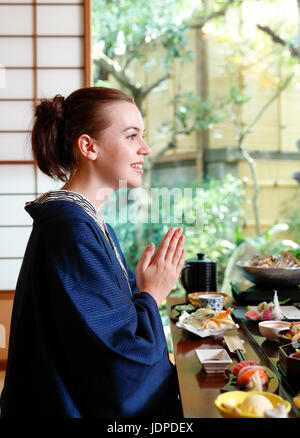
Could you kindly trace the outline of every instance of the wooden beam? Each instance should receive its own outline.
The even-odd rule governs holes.
[[[84,33],[85,37],[84,42],[84,55],[85,77],[85,87],[90,87],[93,83],[92,72],[91,49],[91,0],[85,0],[84,13]]]

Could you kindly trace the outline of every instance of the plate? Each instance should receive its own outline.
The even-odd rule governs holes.
[[[250,390],[241,388],[237,383],[237,377],[233,375],[231,371],[226,369],[225,374],[228,380],[226,385],[221,389],[221,392],[224,392],[237,390],[247,392],[252,391]],[[276,375],[270,368],[263,366],[269,378],[269,382],[268,383],[265,387],[265,391],[264,392],[276,393],[278,390],[279,383]]]
[[[220,336],[224,334],[225,332],[239,328],[239,327],[240,326],[235,323],[232,324],[227,326],[222,327],[218,329],[210,327],[205,329],[200,329],[190,325],[186,323],[184,323],[184,319],[190,314],[183,312],[180,316],[178,321],[176,325],[178,328],[182,328],[186,330],[203,338],[203,337],[216,336]],[[228,317],[229,320],[233,321],[230,314]]]

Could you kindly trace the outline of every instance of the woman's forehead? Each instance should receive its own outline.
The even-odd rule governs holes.
[[[110,114],[112,125],[110,126],[114,126],[122,131],[131,128],[136,128],[137,130],[144,131],[144,125],[142,117],[140,112],[136,105],[128,102],[116,102],[110,106]]]

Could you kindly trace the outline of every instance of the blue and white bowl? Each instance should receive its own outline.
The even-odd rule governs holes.
[[[199,304],[200,308],[204,308],[208,306],[209,305],[213,311],[220,311],[223,309],[223,305],[224,299],[223,295],[217,294],[204,294],[199,296]]]

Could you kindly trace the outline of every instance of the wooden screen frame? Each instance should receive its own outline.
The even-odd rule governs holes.
[[[30,67],[15,67],[9,66],[4,68],[7,70],[33,70],[33,98],[29,99],[19,98],[0,98],[0,102],[21,102],[29,101],[33,102],[34,108],[38,105],[39,101],[38,90],[38,70],[67,70],[69,69],[84,70],[84,87],[92,86],[92,72],[91,49],[91,0],[86,0],[76,3],[39,3],[35,0],[30,3],[22,3],[18,2],[10,3],[0,3],[0,12],[2,6],[31,6],[33,13],[33,35],[1,35],[0,38],[33,38],[33,65]],[[45,6],[84,6],[84,35],[37,35],[37,7],[42,7]],[[38,38],[84,38],[84,65],[77,67],[39,67],[37,56],[37,44]],[[37,163],[33,160],[0,160],[0,165],[34,165],[35,191],[35,196],[38,196],[38,170]],[[13,301],[14,294],[14,290],[0,290],[0,307],[3,300],[9,300]],[[0,133],[29,133],[32,131],[24,130],[1,130]],[[0,359],[0,370],[6,369],[6,360]],[[20,259],[20,257],[8,257],[4,259]],[[7,227],[7,224],[0,227]],[[6,327],[7,331],[11,327]]]

